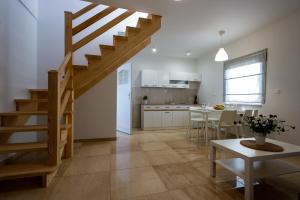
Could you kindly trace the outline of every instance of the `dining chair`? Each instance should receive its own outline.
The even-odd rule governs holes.
[[[203,114],[196,110],[200,108],[195,108],[191,107],[189,110],[189,119],[188,123],[187,136],[190,138],[192,138],[192,128],[193,130],[196,125],[197,133],[198,141],[200,138],[200,128],[203,133],[203,131],[205,124],[205,119],[203,118]]]
[[[230,110],[226,110],[221,113],[220,120],[219,119],[218,123],[214,124],[213,127],[212,127],[217,134],[217,138],[220,139],[221,139],[221,129],[225,129],[225,139],[227,136],[229,127],[230,128],[234,128],[235,130],[236,137],[239,138],[238,132],[237,132],[235,124],[236,114],[237,116],[237,112],[235,109],[234,111]]]
[[[212,128],[212,126],[220,121],[220,119],[222,111],[214,111],[209,113],[208,114],[208,122],[211,126]]]

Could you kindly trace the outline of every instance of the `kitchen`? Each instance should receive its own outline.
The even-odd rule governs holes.
[[[141,128],[147,130],[171,128],[184,128],[188,119],[188,108],[196,103],[195,98],[198,94],[198,90],[201,83],[202,74],[196,70],[196,65],[195,61],[187,56],[183,58],[177,58],[161,56],[156,52],[149,56],[143,56],[133,61],[132,68],[132,126],[135,130]],[[146,95],[147,101],[143,100]]]

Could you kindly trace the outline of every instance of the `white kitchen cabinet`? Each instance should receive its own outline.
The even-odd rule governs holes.
[[[187,81],[200,82],[201,80],[201,74],[197,73],[193,73],[179,72],[170,72],[170,80],[181,81]]]
[[[141,73],[141,86],[144,87],[158,87],[158,73],[159,75],[158,71],[154,70],[142,70]]]
[[[188,73],[182,72],[170,72],[170,80],[175,80],[184,81],[186,80],[187,82],[188,77]]]
[[[188,111],[173,111],[173,117],[172,126],[175,127],[184,127],[186,126],[188,121],[189,113]]]
[[[201,78],[201,74],[197,73],[189,73],[188,76],[188,81],[196,82],[200,82],[202,77]]]
[[[143,127],[147,129],[148,128],[161,128],[162,126],[162,112],[160,111],[144,111],[143,116]]]
[[[173,112],[171,111],[163,111],[162,114],[162,127],[165,128],[172,127],[173,123],[172,120],[173,122]]]
[[[183,128],[187,126],[189,118],[189,109],[191,105],[142,105],[141,108],[141,121],[142,129],[145,130],[155,130],[162,129],[179,128]]]
[[[158,86],[161,87],[166,88],[170,87],[169,77],[169,73],[167,72],[159,72],[158,75]]]

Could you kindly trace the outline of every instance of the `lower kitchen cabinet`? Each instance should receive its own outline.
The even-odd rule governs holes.
[[[173,117],[172,126],[175,127],[184,127],[186,126],[188,121],[189,113],[188,111],[173,111]]]
[[[186,127],[189,117],[189,111],[185,110],[181,110],[175,111],[169,110],[171,111],[142,111],[142,129],[146,130],[157,129],[179,128],[181,128]]]
[[[172,116],[173,112],[171,111],[163,111],[162,114],[162,127],[165,128],[172,127],[173,123],[173,114]]]
[[[162,112],[160,111],[145,111],[142,116],[142,125],[143,129],[154,128],[161,128],[162,126]]]

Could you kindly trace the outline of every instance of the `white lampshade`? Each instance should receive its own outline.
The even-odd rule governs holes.
[[[228,55],[224,48],[220,48],[215,57],[215,61],[220,62],[221,62],[225,61],[229,59]]]

